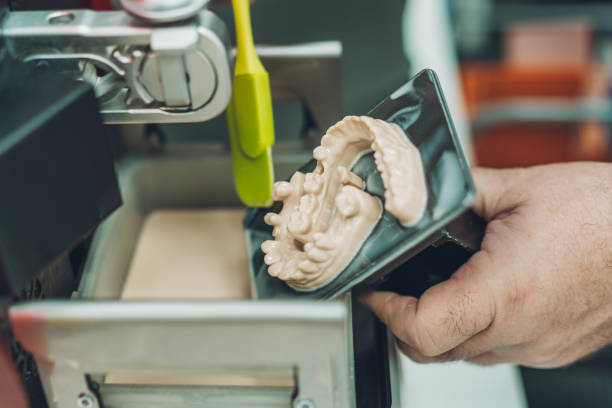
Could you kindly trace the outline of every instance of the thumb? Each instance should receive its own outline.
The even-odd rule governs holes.
[[[475,255],[448,280],[430,288],[418,299],[399,295],[391,292],[373,292],[364,294],[360,300],[375,313],[382,322],[387,325],[397,338],[426,357],[438,356],[456,347],[487,328],[495,318],[495,304],[492,292],[482,277],[488,265]]]
[[[472,175],[476,186],[477,196],[472,208],[476,213],[484,218],[487,222],[493,219],[499,214],[511,211],[519,205],[524,198],[524,194],[521,190],[516,188],[524,179],[524,169],[507,169],[501,170],[481,168],[473,168]]]

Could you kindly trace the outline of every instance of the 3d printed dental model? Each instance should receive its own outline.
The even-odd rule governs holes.
[[[295,290],[312,291],[328,283],[341,272],[356,254],[382,215],[382,206],[379,199],[364,191],[365,182],[349,169],[363,155],[373,150],[377,169],[381,174],[385,190],[385,209],[394,216],[406,227],[416,224],[422,217],[426,208],[427,194],[420,153],[398,126],[385,121],[366,117],[349,116],[330,128],[321,140],[321,145],[313,151],[313,157],[318,161],[315,171],[305,174],[297,171],[289,182],[284,181],[274,184],[273,200],[284,202],[280,213],[268,213],[264,221],[273,227],[274,241],[266,241],[262,245],[269,274],[285,281]]]

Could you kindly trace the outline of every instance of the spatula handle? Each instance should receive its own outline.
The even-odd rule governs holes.
[[[235,70],[235,76],[243,74],[262,72],[264,69],[255,51],[250,14],[250,4],[249,0],[232,0],[232,4],[235,20],[237,44],[237,52]]]

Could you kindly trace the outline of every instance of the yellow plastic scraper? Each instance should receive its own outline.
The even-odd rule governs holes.
[[[268,74],[255,52],[250,19],[249,0],[232,0],[235,20],[237,43],[237,50],[232,98],[227,110],[227,118],[231,145],[235,187],[240,198],[246,205],[254,207],[266,207],[272,204],[271,196],[274,177],[271,150],[274,143],[274,131],[272,105]]]

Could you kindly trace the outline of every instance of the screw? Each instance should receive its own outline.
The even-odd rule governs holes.
[[[95,401],[93,397],[91,395],[81,393],[83,394],[80,394],[77,400],[77,407],[80,408],[91,408],[95,407]]]
[[[293,403],[294,408],[315,408],[315,406],[313,402],[309,399],[308,398],[300,397]]]

